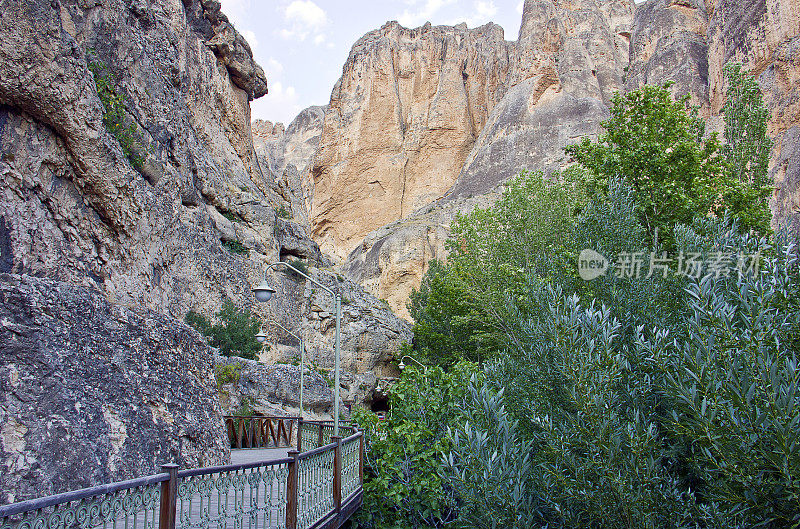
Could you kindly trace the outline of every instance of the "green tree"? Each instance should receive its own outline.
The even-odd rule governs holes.
[[[429,262],[429,267],[418,289],[412,290],[408,305],[409,311],[414,321],[414,336],[413,343],[415,354],[431,363],[446,367],[454,364],[463,359],[478,362],[493,354],[499,345],[494,341],[495,336],[483,322],[482,314],[476,309],[476,304],[470,300],[470,295],[466,286],[449,266],[436,260]]]
[[[419,368],[415,365],[405,369],[396,385],[391,388],[389,396],[391,411],[383,422],[370,412],[356,409],[355,419],[365,429],[367,442],[364,493],[364,504],[356,516],[357,526],[369,528],[413,528],[446,527],[455,519],[457,504],[453,489],[447,487],[442,476],[442,456],[449,448],[448,428],[454,426],[453,422],[465,394],[467,382],[476,369],[475,364],[459,363],[446,372],[440,367]]]
[[[747,204],[759,205],[762,207],[738,208],[743,212],[739,215],[743,229],[753,229],[760,233],[769,233],[771,216],[767,207],[767,200],[772,188],[768,175],[768,167],[772,141],[767,135],[767,127],[770,116],[769,110],[765,106],[756,80],[753,75],[743,69],[741,64],[731,61],[724,66],[723,71],[727,84],[726,99],[723,109],[725,124],[724,136],[725,144],[722,151],[728,163],[731,176],[742,183],[740,195],[732,197],[728,200],[738,199]]]
[[[262,347],[255,337],[261,326],[260,321],[247,309],[240,310],[229,300],[225,300],[221,309],[216,314],[216,323],[212,323],[206,317],[191,311],[185,316],[185,321],[208,338],[210,345],[219,348],[221,353],[226,356],[237,356],[248,359],[257,360]]]
[[[568,147],[564,150],[591,172],[587,187],[592,195],[605,190],[610,179],[621,177],[634,189],[641,221],[651,241],[656,241],[656,235],[669,250],[674,248],[673,228],[677,224],[691,224],[696,216],[714,215],[720,218],[727,212],[743,221],[747,228],[763,216],[765,204],[752,201],[753,185],[734,177],[721,150],[721,144],[714,133],[704,139],[705,125],[695,111],[686,108],[687,97],[676,102],[665,88],[644,86],[625,95],[617,94],[613,97],[610,119],[602,123],[606,131],[595,143],[585,138],[578,144]]]

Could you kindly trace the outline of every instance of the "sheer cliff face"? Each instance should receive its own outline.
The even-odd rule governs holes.
[[[453,27],[432,27],[428,24],[413,31],[392,22],[360,39],[353,47],[340,79],[333,91],[312,173],[315,190],[312,209],[314,238],[326,252],[342,259],[375,227],[404,217],[416,209],[442,196],[453,184],[491,111],[504,94],[509,74],[509,49],[500,27],[492,24],[470,30],[464,25]]]
[[[599,124],[607,115],[607,104],[613,93],[622,88],[624,69],[628,63],[628,49],[634,5],[626,0],[603,2],[592,0],[561,2],[546,0],[528,0],[525,4],[518,43],[505,43],[508,62],[505,84],[497,87],[496,100],[468,154],[461,158],[456,180],[434,205],[403,213],[402,219],[368,235],[349,255],[343,266],[345,272],[375,295],[388,301],[393,310],[407,317],[406,303],[411,289],[417,286],[431,258],[443,258],[449,223],[457,212],[469,211],[477,204],[485,205],[499,186],[522,168],[555,170],[565,162],[562,148],[584,136],[595,136],[599,131]]]
[[[0,172],[4,193],[0,200],[0,237],[4,250],[2,271],[48,276],[101,289],[114,301],[167,311],[180,316],[189,308],[215,307],[224,292],[243,293],[255,269],[223,248],[222,241],[235,239],[262,255],[277,254],[274,238],[275,214],[264,194],[265,184],[254,157],[248,100],[266,92],[266,80],[243,39],[235,33],[214,1],[113,2],[99,3],[68,2],[50,3],[19,0],[4,2],[4,15],[0,21]],[[124,155],[117,139],[107,131],[90,63],[103,67],[114,92],[124,101],[116,105],[143,161],[137,170]],[[242,220],[232,224],[222,213]]]
[[[770,163],[770,171],[775,187],[771,204],[774,215],[773,226],[787,226],[793,233],[800,234],[800,4],[795,0],[705,0],[710,19],[708,35],[710,100],[712,111],[719,112],[724,102],[725,87],[722,75],[722,67],[729,60],[736,60],[755,73],[771,116],[768,132],[775,142]]]

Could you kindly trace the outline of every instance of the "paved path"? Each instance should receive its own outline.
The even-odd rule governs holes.
[[[290,448],[268,448],[264,449],[231,449],[231,464],[240,464],[261,461],[271,459],[276,459],[286,457]]]

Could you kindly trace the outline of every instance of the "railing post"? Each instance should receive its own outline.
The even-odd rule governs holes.
[[[237,443],[237,448],[240,449],[242,448],[242,441],[244,424],[244,420],[240,417],[239,416],[237,423],[237,430],[238,434]]]
[[[318,425],[318,443],[317,447],[321,447],[323,444],[323,423],[320,422]]]
[[[302,428],[303,420],[302,416],[298,419],[297,434],[297,448],[298,452],[302,452]]]
[[[165,464],[161,467],[163,472],[169,473],[169,479],[161,483],[159,529],[175,529],[176,513],[177,481],[177,474],[179,466],[176,464]]]
[[[337,514],[341,511],[341,436],[332,436],[331,441],[336,443],[334,450],[334,465],[333,488],[334,509]]]
[[[293,460],[288,463],[288,470],[286,490],[287,494],[286,525],[286,529],[297,529],[298,493],[298,457],[299,451],[290,450],[287,455]]]
[[[363,487],[364,479],[364,469],[365,447],[365,431],[362,427],[361,432],[361,436],[359,440],[359,481],[361,486]]]

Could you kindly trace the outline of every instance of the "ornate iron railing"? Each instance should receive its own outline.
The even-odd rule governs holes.
[[[296,417],[253,416],[225,416],[224,419],[230,442],[232,448],[265,448],[292,447],[294,438],[294,425],[300,419]]]
[[[329,435],[332,426],[323,422],[299,421],[298,447],[313,444],[310,438],[316,435],[316,442],[327,439],[332,442],[302,452],[290,450],[287,457],[244,464],[179,470],[177,465],[164,465],[160,474],[17,503],[0,507],[0,529],[278,529],[339,528],[362,503],[364,441],[363,432],[349,426],[341,426],[343,432],[353,434],[344,439]]]

